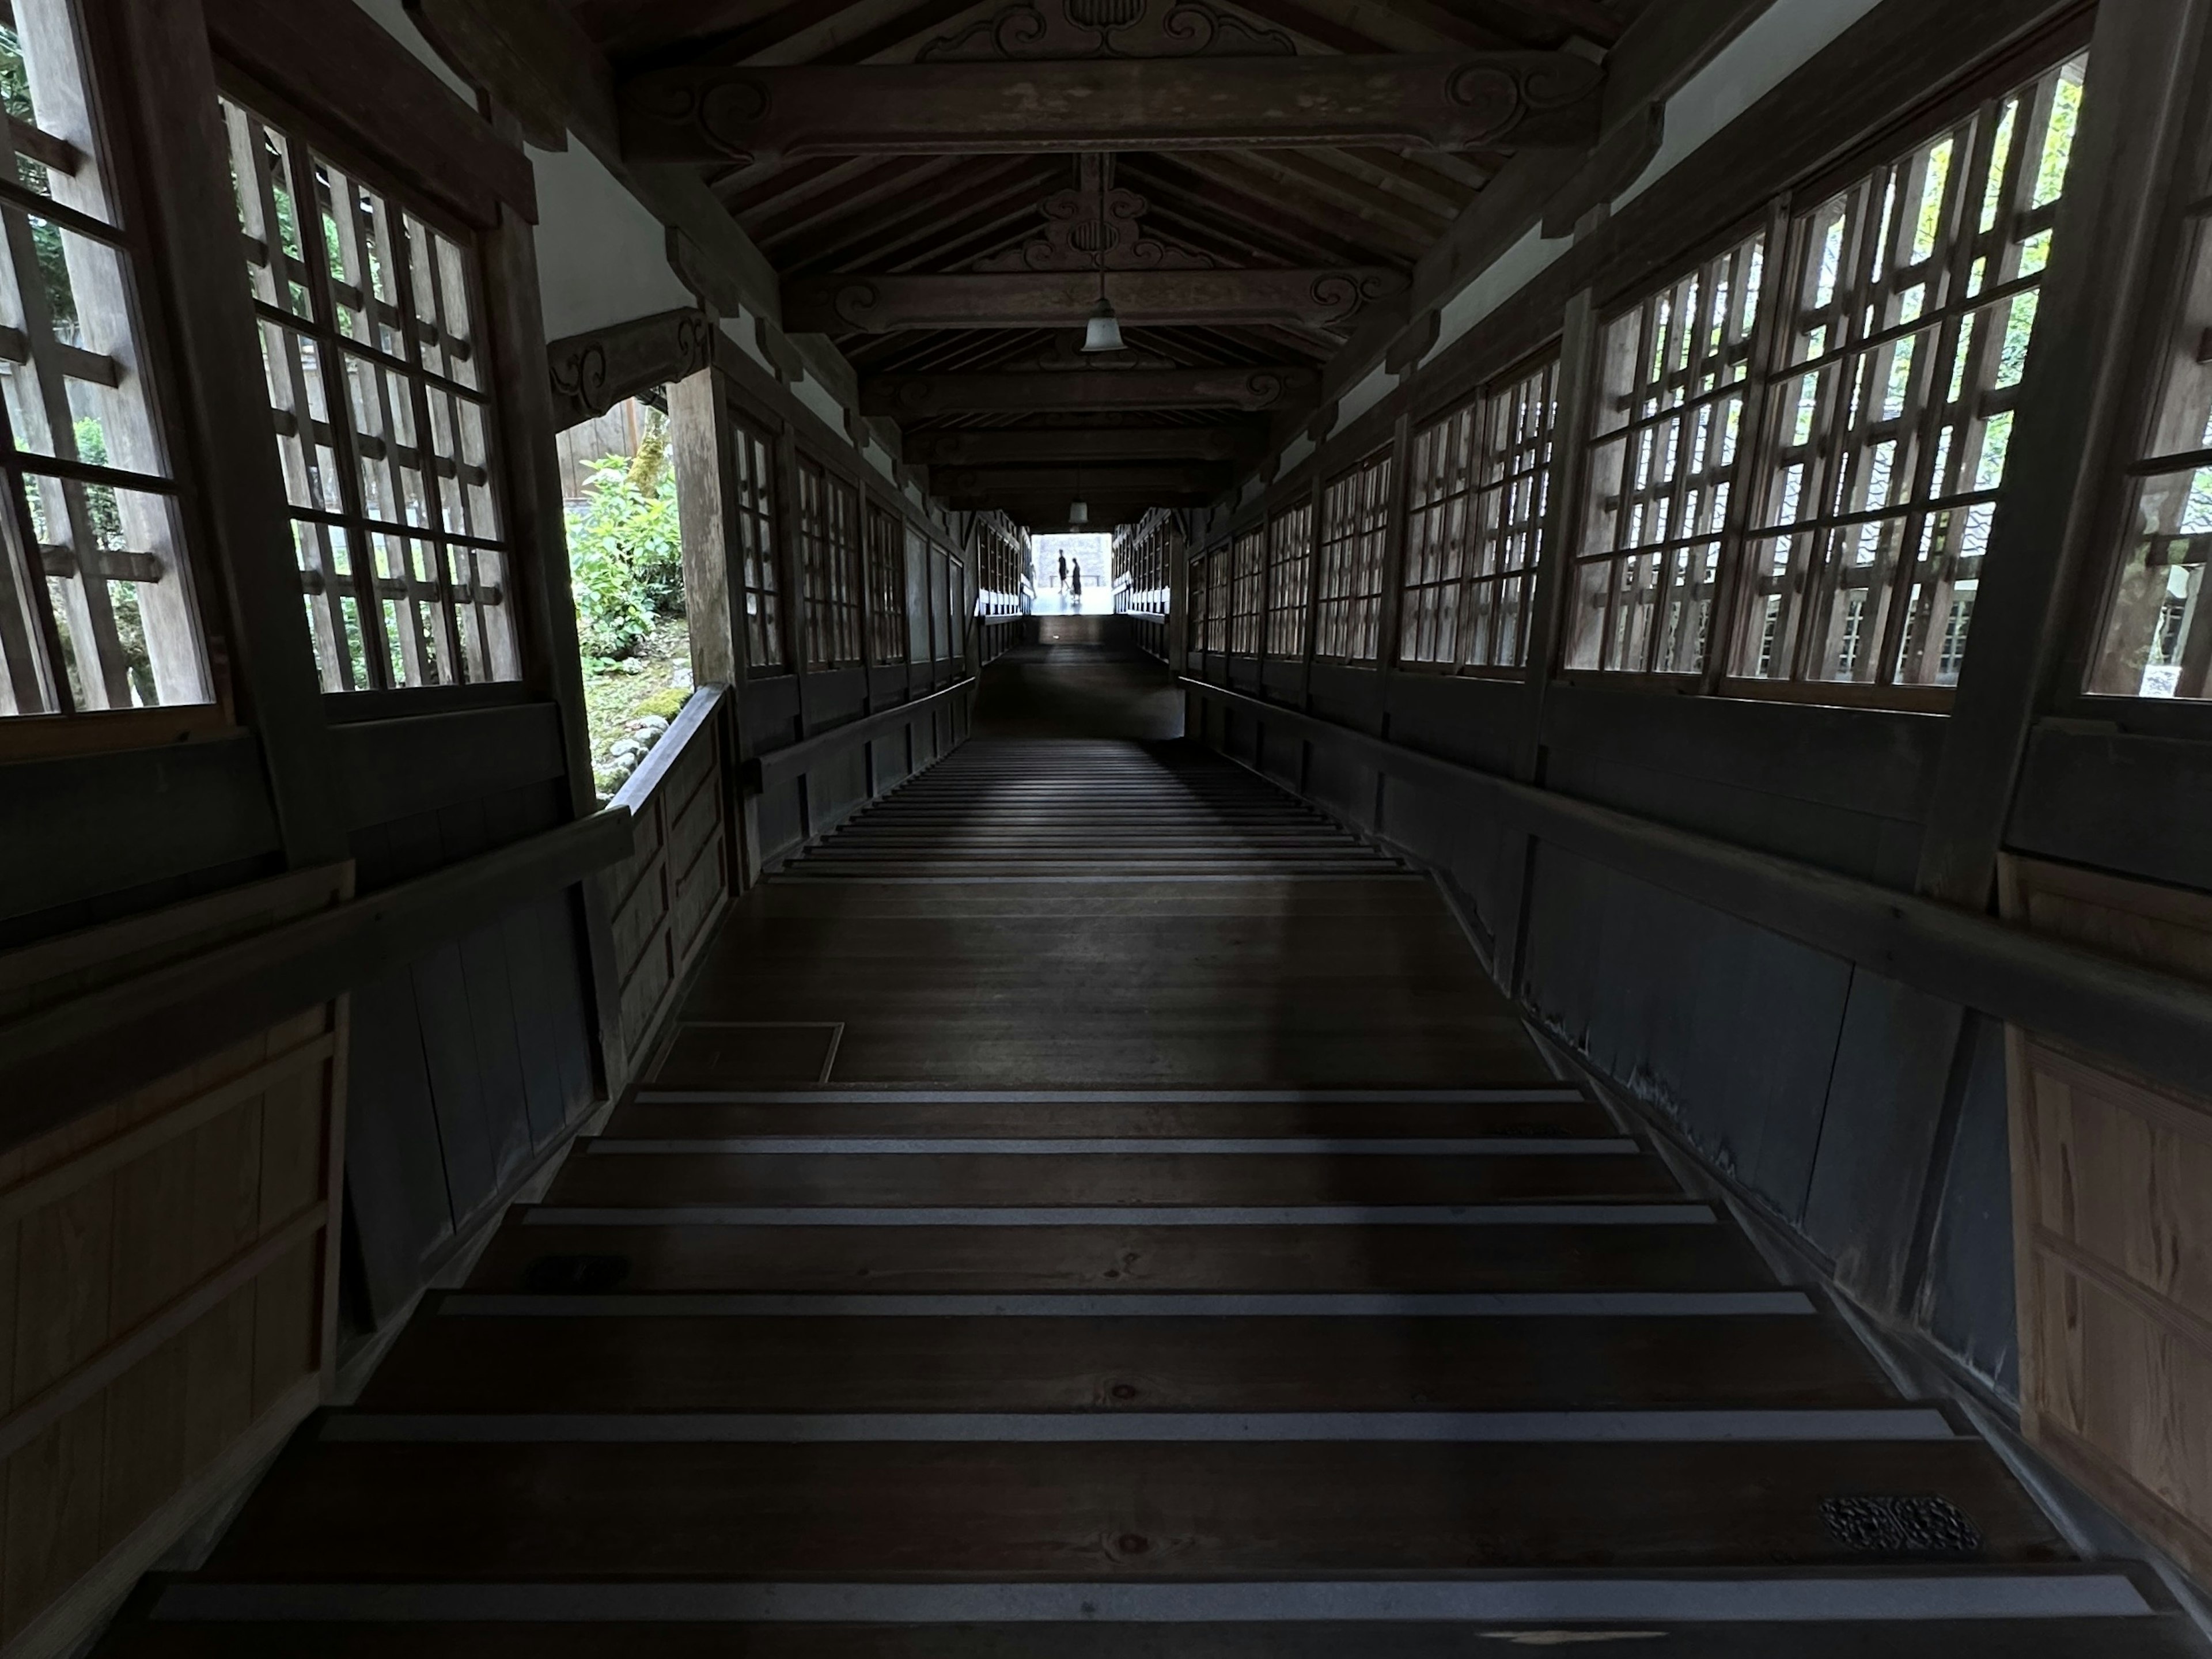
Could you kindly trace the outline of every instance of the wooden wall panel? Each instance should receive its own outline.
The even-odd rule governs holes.
[[[2212,1575],[2212,1097],[2148,1087],[2127,1075],[2124,1058],[2075,1052],[2015,1027],[2008,1035],[2023,1431],[2069,1472],[2200,1576]],[[2009,858],[2002,874],[2006,914],[2027,926],[2200,981],[2212,981],[2212,897],[2066,866]]]
[[[53,1650],[128,1584],[323,1398],[334,1371],[337,1203],[342,1177],[349,1007],[342,999],[312,1008],[0,1154],[0,1638],[12,1653]],[[0,994],[39,995],[53,985],[82,987],[153,960],[185,961],[213,943],[267,924],[344,896],[349,872],[343,866],[292,877],[0,959]]]

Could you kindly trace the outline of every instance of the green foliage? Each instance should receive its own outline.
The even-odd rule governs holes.
[[[587,658],[607,660],[636,656],[657,618],[684,616],[680,536],[673,475],[665,464],[665,438],[648,465],[645,447],[635,460],[609,457],[592,464],[583,504],[569,512],[567,527],[581,647]]]
[[[75,329],[77,318],[60,231],[53,223],[34,216],[31,222],[32,240],[57,328],[65,335]],[[19,119],[33,123],[35,119],[20,35],[14,28],[0,26],[0,106]],[[44,165],[19,155],[15,161],[23,185],[43,193],[48,185]]]

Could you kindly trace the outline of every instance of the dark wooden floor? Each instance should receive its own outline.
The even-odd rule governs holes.
[[[465,1289],[425,1306],[358,1404],[305,1430],[198,1573],[148,1586],[107,1650],[120,1656],[755,1656],[757,1659],[1310,1659],[1381,1653],[1424,1659],[1595,1641],[1647,1656],[2111,1656],[2200,1652],[2148,1575],[2077,1561],[2000,1460],[1945,1408],[1901,1398],[1818,1297],[1778,1284],[1729,1219],[1686,1194],[1642,1139],[1548,1072],[1425,880],[1223,761],[1169,740],[1174,706],[1156,669],[1090,648],[1023,651],[995,671],[976,739],[750,894],[725,928],[656,1076],[570,1158],[544,1202],[512,1215]]]

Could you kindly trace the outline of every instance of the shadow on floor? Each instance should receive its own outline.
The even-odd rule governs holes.
[[[1183,736],[1183,702],[1166,666],[1133,648],[1112,644],[1018,645],[986,668],[979,688],[973,732],[977,738],[1082,738],[1170,742]]]

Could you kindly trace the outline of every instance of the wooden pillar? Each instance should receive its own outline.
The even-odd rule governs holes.
[[[1410,416],[1401,412],[1392,425],[1390,495],[1383,561],[1382,587],[1378,628],[1376,669],[1378,679],[1377,735],[1388,738],[1389,689],[1397,663],[1409,516],[1412,423]]]
[[[1585,462],[1591,418],[1598,329],[1592,293],[1583,289],[1569,298],[1565,312],[1559,351],[1549,492],[1528,622],[1520,732],[1516,735],[1512,776],[1522,781],[1540,781],[1542,730],[1547,691],[1557,672],[1570,586],[1571,558],[1578,543],[1583,513]]]
[[[226,137],[219,121],[205,17],[199,1],[100,0],[85,16],[102,58],[122,70],[104,82],[141,183],[131,204],[146,257],[137,276],[175,372],[161,405],[177,417],[171,467],[193,481],[187,532],[197,550],[203,612],[228,615],[222,635],[238,716],[258,731],[286,861],[297,869],[346,857],[348,838],[290,531],[252,305],[238,236]]]
[[[2107,546],[2114,529],[2101,514],[2116,427],[2126,430],[2128,361],[2154,250],[2171,208],[2168,186],[2205,38],[2208,0],[2172,0],[2161,5],[2106,5],[2098,11],[2083,106],[2010,447],[1971,624],[1969,643],[1935,780],[1916,879],[1920,893],[1978,911],[1989,907],[2007,815],[2034,721],[2055,693],[2068,626],[2090,618],[2070,604],[2083,566]]]
[[[1511,775],[1519,781],[1541,783],[1547,694],[1557,674],[1569,592],[1571,556],[1578,544],[1584,503],[1585,464],[1595,389],[1598,328],[1593,294],[1585,289],[1571,296],[1565,307],[1560,343],[1548,497],[1527,624],[1527,651]],[[1509,995],[1516,994],[1528,923],[1528,891],[1536,840],[1522,830],[1503,830],[1492,879],[1497,897],[1492,915],[1493,975]]]
[[[507,479],[510,555],[508,604],[513,609],[525,684],[558,707],[562,722],[571,817],[586,816],[599,807],[589,748],[580,653],[568,566],[565,511],[559,471],[532,225],[503,203],[498,225],[482,239],[487,331],[491,338],[491,387],[502,415],[505,453],[495,459]]]

